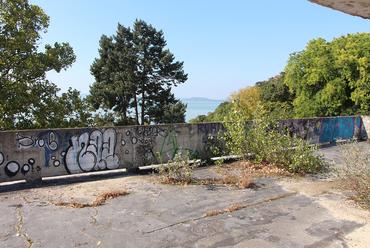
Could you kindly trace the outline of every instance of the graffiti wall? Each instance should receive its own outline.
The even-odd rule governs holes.
[[[194,124],[159,125],[111,127],[103,128],[60,129],[48,130],[0,131],[0,182],[19,180],[35,180],[45,177],[124,168],[132,168],[159,163],[159,154],[164,162],[174,157],[176,153],[189,154],[194,157],[210,157],[211,153],[209,148],[215,140],[206,137],[215,137],[221,132],[227,131],[221,123],[200,123]],[[367,139],[367,133],[362,117],[337,117],[333,118],[319,118],[284,120],[280,122],[305,139],[311,139],[313,143],[321,143],[332,142],[336,139],[345,139],[354,137]]]
[[[301,138],[312,141],[310,142],[316,144],[321,143],[334,142],[338,139],[346,139],[354,137],[361,139],[367,139],[365,127],[364,128],[362,117],[359,116],[355,117],[336,117],[296,119],[284,120],[279,121],[285,125],[283,126],[289,127],[292,133],[297,133]]]

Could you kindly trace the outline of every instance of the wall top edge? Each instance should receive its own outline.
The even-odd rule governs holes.
[[[40,129],[36,129],[14,130],[1,130],[0,133],[11,132],[22,132],[39,131],[43,131],[72,130],[91,129],[98,130],[102,129],[115,128],[133,128],[137,127],[140,128],[154,126],[171,126],[176,127],[194,125],[202,124],[223,123],[223,121],[219,121],[217,122],[210,122],[188,123],[180,123],[164,124],[142,125],[138,125],[116,126],[112,126],[90,127],[86,127],[64,128],[58,128]],[[321,117],[315,117],[301,118],[283,119],[277,120],[280,121],[296,120],[311,119],[321,119],[344,118],[353,117],[370,118],[370,116],[364,116],[357,115],[353,116],[343,116]]]

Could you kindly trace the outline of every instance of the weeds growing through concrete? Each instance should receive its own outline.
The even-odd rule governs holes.
[[[224,212],[229,212],[227,213],[233,212],[237,210],[243,209],[245,207],[242,205],[233,205],[228,208],[226,209],[225,210]]]
[[[245,189],[251,187],[254,183],[254,178],[251,174],[246,171],[242,171],[237,175],[226,174],[222,180],[220,180],[220,182],[221,184],[232,185]]]
[[[246,189],[244,188],[249,188],[253,183],[254,185],[254,179],[251,174],[250,174],[245,171],[244,170],[241,174],[241,176],[240,187]]]
[[[223,214],[223,211],[217,210],[212,210],[208,212],[207,212],[205,216],[208,217],[220,214]]]
[[[57,206],[67,206],[75,208],[95,207],[98,206],[102,205],[104,203],[109,199],[118,198],[116,197],[122,196],[127,194],[128,193],[126,191],[118,190],[115,191],[109,192],[105,192],[94,201],[95,202],[89,203],[79,203],[73,200],[71,202],[67,202],[59,201],[54,204]]]
[[[297,192],[293,192],[295,193],[292,193],[284,195],[280,195],[276,197],[263,200],[263,201],[251,204],[243,205],[232,205],[224,210],[225,211],[216,210],[212,210],[207,212],[205,216],[206,217],[208,217],[220,214],[229,213],[246,208],[252,207],[260,205],[264,203],[273,201],[286,198],[297,194]]]
[[[167,164],[164,164],[161,156],[158,152],[158,157],[161,163],[160,167],[157,168],[157,170],[160,175],[160,182],[168,184],[187,184],[192,181],[192,177],[194,173],[194,169],[199,166],[199,162],[197,162],[195,158],[193,161],[189,160],[189,152],[183,155],[180,149],[175,155],[173,159],[168,161]]]
[[[348,187],[355,192],[356,196],[354,198],[359,204],[365,208],[370,209],[370,149],[368,144],[358,144],[357,140],[351,139],[344,142],[337,142],[338,147],[339,146],[343,161],[344,165],[342,166],[336,165],[334,169],[335,174],[340,178],[345,179]]]
[[[311,146],[309,141],[303,139],[299,136],[305,133],[292,133],[289,129],[279,125],[279,123],[271,120],[267,114],[263,111],[262,107],[258,107],[254,113],[253,123],[249,124],[245,121],[246,112],[240,107],[233,109],[223,123],[228,132],[223,132],[219,134],[219,138],[224,142],[224,155],[234,155],[238,157],[242,160],[249,160],[256,164],[265,163],[276,167],[285,168],[291,172],[303,174],[307,172],[315,172],[324,169],[326,165],[321,159],[322,155],[313,155],[313,152],[318,149],[318,146]],[[223,155],[219,146],[211,147],[212,152],[216,155]],[[236,107],[238,102],[234,102]],[[220,160],[219,164],[224,161]]]

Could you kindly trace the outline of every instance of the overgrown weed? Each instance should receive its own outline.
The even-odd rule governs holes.
[[[228,208],[224,210],[226,211],[223,212],[228,212],[228,213],[236,211],[244,208],[246,206],[240,205],[233,205]]]
[[[215,172],[223,177],[221,181],[222,184],[233,185],[238,185],[239,188],[252,188],[255,186],[254,182],[255,178],[268,177],[274,177],[278,178],[287,177],[296,177],[301,175],[294,173],[290,172],[286,168],[282,168],[266,163],[261,163],[257,164],[249,160],[241,160],[231,163],[225,163],[215,167],[213,169]]]
[[[291,130],[283,126],[278,122],[272,121],[266,113],[264,113],[262,107],[257,106],[254,115],[253,123],[248,124],[245,120],[245,114],[243,109],[236,107],[230,113],[223,123],[228,132],[220,132],[218,138],[223,141],[224,147],[220,148],[219,146],[211,147],[213,153],[218,156],[223,153],[223,155],[235,155],[243,161],[249,160],[255,164],[267,165],[288,170],[289,172],[296,173],[303,175],[307,172],[316,172],[324,169],[326,165],[322,159],[322,155],[313,155],[314,151],[318,149],[318,145],[310,146],[310,140],[305,140],[300,137],[306,134],[302,132],[299,134],[290,132]],[[222,158],[217,164],[222,164]],[[237,106],[237,102],[234,102],[235,106]]]
[[[190,160],[190,156],[188,150],[185,155],[181,154],[181,149],[176,152],[174,157],[172,160],[168,160],[167,164],[164,164],[162,158],[161,154],[157,152],[161,164],[156,170],[160,175],[159,179],[161,183],[167,184],[178,185],[187,185],[192,181],[192,177],[194,173],[194,169],[199,166],[199,162],[196,159]]]
[[[242,171],[236,174],[238,174],[239,175],[231,174],[229,173],[233,171],[231,170],[227,170],[227,172],[220,181],[220,184],[231,185],[240,188],[244,189],[252,187],[254,184],[254,178],[252,174],[246,171]]]
[[[207,212],[205,216],[208,217],[215,216],[213,215],[223,214],[223,211],[217,210],[212,210],[208,212]]]
[[[221,214],[234,212],[235,211],[240,210],[246,207],[245,205],[231,205],[231,206],[227,208],[223,211],[219,210],[214,210],[208,211],[205,215],[205,217],[209,217]]]
[[[70,202],[65,202],[61,201],[61,200],[55,203],[54,204],[54,205],[59,206],[67,206],[75,208],[95,207],[98,206],[102,205],[104,203],[109,199],[117,198],[117,197],[126,195],[127,193],[127,191],[119,190],[114,190],[116,191],[106,192],[105,192],[97,198],[94,202],[90,203],[79,203],[73,200]]]
[[[348,140],[343,142],[336,142],[339,148],[342,156],[343,166],[335,164],[334,172],[337,177],[341,179],[345,179],[346,186],[354,192],[356,196],[351,198],[359,203],[363,207],[370,210],[370,149],[368,144],[360,145],[357,140],[353,139]]]
[[[245,171],[244,170],[241,174],[241,180],[239,184],[240,184],[240,187],[246,189],[244,188],[249,188],[253,183],[254,185],[254,179],[251,174]]]

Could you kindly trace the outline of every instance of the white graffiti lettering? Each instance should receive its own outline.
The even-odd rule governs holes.
[[[2,152],[0,152],[0,166],[4,161],[4,156]]]
[[[33,146],[34,144],[34,139],[33,141],[32,137],[28,137],[20,135],[21,134],[16,134],[19,147],[22,148],[28,148]]]
[[[71,145],[68,149],[66,153],[65,158],[66,166],[70,173],[74,174],[76,173],[87,172],[95,170],[113,169],[117,169],[120,164],[120,159],[119,155],[114,153],[115,149],[116,141],[116,133],[114,129],[106,129],[103,133],[99,130],[93,131],[90,135],[86,132],[80,135],[81,136],[76,135],[72,136],[70,141]]]

